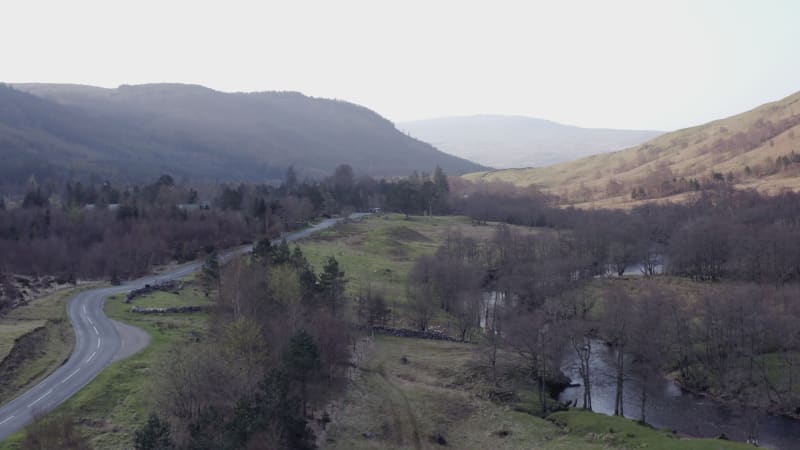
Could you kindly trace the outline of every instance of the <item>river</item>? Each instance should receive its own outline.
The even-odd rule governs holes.
[[[648,423],[658,428],[674,430],[681,434],[697,437],[716,437],[723,433],[732,440],[745,441],[748,431],[755,428],[760,447],[785,450],[800,450],[800,421],[739,408],[730,407],[716,401],[684,392],[672,381],[664,379],[656,383],[647,391],[646,418]],[[591,361],[592,385],[592,405],[595,412],[613,415],[615,392],[615,386],[609,374],[613,373],[614,350],[598,341],[593,344]],[[624,391],[624,405],[625,417],[640,420],[640,398],[641,384],[635,376],[629,375]],[[575,383],[581,383],[577,358],[571,356],[565,359],[563,371]],[[563,402],[578,400],[579,407],[583,392],[583,386],[567,388],[560,394],[559,400]]]

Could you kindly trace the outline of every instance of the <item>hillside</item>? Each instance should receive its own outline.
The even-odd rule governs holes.
[[[130,86],[108,89],[85,86],[46,84],[20,84],[13,87],[0,86],[0,156],[3,160],[0,175],[6,182],[21,181],[31,176],[52,177],[95,176],[125,180],[149,179],[163,172],[192,179],[227,181],[263,181],[282,177],[288,165],[295,165],[303,176],[319,176],[330,173],[338,164],[351,164],[358,173],[380,176],[405,175],[414,170],[430,170],[438,164],[451,175],[482,169],[479,165],[444,153],[427,144],[409,137],[397,130],[392,123],[366,108],[342,101],[313,98],[290,92],[225,93],[194,85],[164,84]]]
[[[800,190],[800,92],[781,100],[763,105],[747,112],[724,119],[662,135],[636,147],[542,168],[502,170],[470,174],[465,177],[474,180],[499,180],[521,185],[534,185],[560,196],[568,203],[589,206],[627,206],[640,202],[669,199],[680,200],[702,189],[730,185],[740,188],[754,188],[761,192],[776,193],[783,189]]]
[[[546,120],[520,116],[478,115],[476,116],[450,117],[399,123],[398,128],[449,153],[495,168],[530,167],[540,167],[573,160],[590,155],[618,150],[640,144],[661,134],[657,131],[635,130],[594,129],[565,125]]]

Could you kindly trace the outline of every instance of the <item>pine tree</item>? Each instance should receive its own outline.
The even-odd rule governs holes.
[[[202,267],[201,275],[200,275],[205,295],[208,296],[214,288],[219,288],[221,266],[217,252],[213,251],[206,259]]]
[[[270,261],[272,252],[272,245],[270,239],[264,238],[257,241],[253,248],[252,253],[255,258],[263,262],[267,263]]]
[[[337,307],[341,302],[344,296],[344,291],[346,283],[344,272],[340,270],[338,261],[332,255],[327,261],[320,276],[320,282],[325,301],[329,305],[332,314],[336,314]]]
[[[306,384],[311,373],[319,367],[320,363],[319,351],[313,337],[305,331],[300,331],[291,338],[283,357],[285,365],[292,375],[301,381],[301,395],[303,416],[305,415],[307,398],[306,397]]]

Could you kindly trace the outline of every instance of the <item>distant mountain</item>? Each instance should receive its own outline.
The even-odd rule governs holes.
[[[539,167],[572,160],[594,154],[618,150],[640,144],[663,133],[658,131],[595,129],[565,125],[546,120],[520,116],[478,115],[474,116],[452,117],[397,123],[398,128],[449,153],[495,168]]]
[[[500,180],[522,185],[534,185],[560,196],[566,201],[594,207],[625,206],[642,202],[667,199],[678,201],[691,197],[693,193],[708,187],[732,186],[738,188],[753,188],[764,193],[777,193],[784,189],[800,191],[800,91],[781,100],[763,105],[744,113],[698,126],[665,134],[636,147],[612,153],[603,154],[542,168],[500,170],[466,175],[468,179]]]
[[[164,173],[196,180],[240,181],[263,181],[281,178],[289,165],[294,165],[302,176],[319,176],[330,173],[339,164],[351,164],[358,173],[379,176],[407,175],[414,170],[431,170],[437,165],[453,175],[484,169],[479,165],[444,153],[397,130],[392,123],[366,108],[342,101],[313,98],[291,92],[225,93],[194,85],[162,84],[127,86],[111,89],[74,85],[44,84],[19,84],[12,87],[0,84],[0,182],[21,181],[32,175],[63,178],[92,176],[127,180],[150,179]]]

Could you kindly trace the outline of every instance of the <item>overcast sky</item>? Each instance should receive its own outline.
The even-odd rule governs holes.
[[[11,82],[64,82],[114,87],[118,85],[168,81],[200,84],[223,91],[295,90],[313,96],[343,99],[368,106],[395,122],[448,115],[513,114],[539,117],[582,126],[673,130],[734,114],[800,90],[800,0],[648,1],[407,1],[227,1],[3,0],[0,12],[0,80]]]

